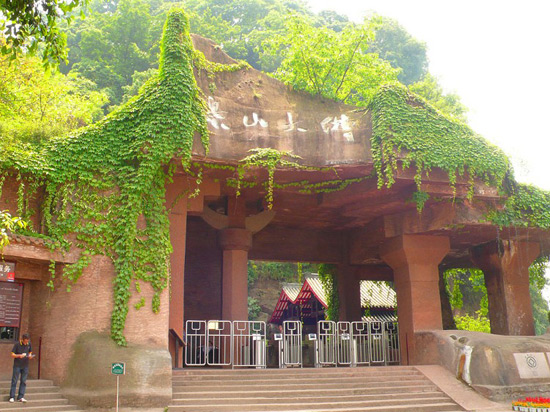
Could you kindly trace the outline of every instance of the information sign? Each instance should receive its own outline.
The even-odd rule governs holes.
[[[13,262],[8,262],[0,260],[0,281],[14,282],[15,280],[15,263]]]
[[[20,323],[23,289],[23,285],[14,283],[0,282],[0,327],[20,327]]]
[[[125,373],[125,363],[121,362],[114,362],[116,363],[112,363],[111,372],[114,375],[124,375]]]

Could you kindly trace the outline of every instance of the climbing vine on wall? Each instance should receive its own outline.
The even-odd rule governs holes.
[[[501,150],[473,132],[468,126],[439,112],[420,97],[408,91],[406,87],[398,84],[390,84],[380,87],[372,99],[368,107],[372,114],[373,129],[371,142],[374,165],[378,178],[378,186],[392,187],[399,167],[405,169],[414,165],[416,172],[414,178],[420,193],[422,178],[435,168],[441,169],[447,173],[451,186],[455,187],[458,175],[466,177],[470,183],[470,196],[473,195],[474,178],[479,178],[488,184],[501,187],[510,169],[508,159]],[[420,210],[427,199],[427,194],[422,194],[415,199]]]
[[[507,198],[502,209],[491,211],[488,215],[488,220],[495,224],[500,226],[537,227],[544,229],[550,229],[550,192],[541,189],[531,185],[521,184],[517,184],[512,187],[510,196]]]
[[[208,134],[205,116],[205,106],[196,83],[191,63],[194,56],[187,16],[181,10],[173,10],[167,19],[161,44],[161,57],[158,76],[148,81],[137,96],[96,124],[68,137],[54,139],[39,154],[15,148],[0,159],[0,167],[4,175],[17,168],[28,187],[38,183],[44,187],[43,224],[49,236],[64,247],[77,246],[83,250],[77,262],[64,268],[63,278],[70,282],[76,282],[94,255],[106,255],[112,259],[116,273],[114,284],[114,307],[111,324],[111,336],[120,345],[125,345],[124,328],[130,296],[134,291],[139,292],[141,282],[149,282],[154,292],[152,302],[153,312],[160,309],[160,294],[169,284],[168,258],[171,252],[168,215],[165,205],[165,186],[170,180],[174,169],[167,166],[174,157],[180,157],[185,164],[190,159],[194,133],[200,133],[203,144],[208,148]],[[136,307],[144,305],[142,299]],[[29,195],[27,187],[22,191]]]
[[[327,320],[338,321],[339,319],[339,300],[338,293],[337,270],[336,266],[331,264],[320,264],[318,270],[319,278],[323,286],[327,299],[327,308],[325,311],[325,316]]]

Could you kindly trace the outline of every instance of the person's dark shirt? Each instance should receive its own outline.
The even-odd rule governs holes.
[[[19,355],[20,354],[26,353],[28,357],[22,358],[14,358],[14,366],[17,367],[24,368],[29,366],[29,360],[28,356],[32,351],[31,343],[30,342],[26,345],[24,345],[21,341],[16,343],[15,343],[12,350],[12,353]]]

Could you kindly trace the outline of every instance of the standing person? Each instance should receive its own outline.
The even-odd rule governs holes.
[[[14,358],[13,372],[11,384],[10,397],[9,402],[15,402],[15,394],[17,382],[21,376],[17,400],[24,403],[28,401],[24,397],[29,366],[29,359],[35,358],[34,357],[28,334],[23,334],[21,340],[14,345],[11,354],[12,358]]]

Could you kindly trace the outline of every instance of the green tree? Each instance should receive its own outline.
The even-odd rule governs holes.
[[[122,87],[131,84],[134,73],[145,71],[157,65],[158,43],[161,28],[154,25],[156,21],[150,14],[152,4],[145,0],[119,0],[108,3],[110,7],[105,7],[103,1],[96,0],[90,4],[88,17],[67,28],[70,51],[68,65],[61,67],[61,71],[65,73],[72,71],[80,74],[95,83],[101,89],[105,89],[114,105],[121,103],[124,92]]]
[[[54,136],[61,136],[72,130],[89,124],[103,116],[102,105],[106,103],[108,97],[103,93],[96,91],[93,83],[74,74],[66,76],[58,72],[44,72],[39,59],[31,56],[21,56],[17,63],[9,64],[7,57],[0,59],[0,134],[3,145],[9,145],[15,142],[36,143],[44,142]]]
[[[9,245],[9,233],[17,231],[18,229],[22,229],[26,227],[26,223],[22,219],[18,217],[13,217],[9,212],[4,210],[5,211],[0,211],[0,254],[5,246]]]
[[[467,120],[466,114],[468,110],[466,106],[462,104],[459,96],[452,93],[445,93],[435,77],[428,73],[424,77],[422,80],[409,86],[409,89],[413,92],[421,96],[442,112],[453,117],[463,121]]]
[[[450,298],[451,305],[455,313],[455,321],[458,329],[481,331],[490,330],[488,317],[488,297],[483,272],[478,269],[452,269],[445,272],[446,283]],[[533,262],[529,269],[530,281],[530,293],[536,334],[544,334],[548,325],[548,303],[542,296],[542,290],[547,283],[544,275],[549,261],[548,257],[540,257]]]
[[[385,61],[378,58],[377,54],[368,52],[369,44],[374,38],[375,21],[367,20],[361,25],[348,24],[340,33],[324,27],[314,27],[310,21],[298,16],[286,18],[287,33],[283,36],[274,36],[266,46],[265,54],[280,55],[284,58],[274,76],[297,89],[303,90],[312,94],[364,107],[379,85],[397,80],[398,70],[393,68]]]
[[[0,32],[4,33],[6,42],[1,49],[3,55],[10,54],[13,61],[18,55],[30,52],[31,54],[40,49],[43,61],[47,65],[64,60],[66,56],[66,35],[59,29],[59,22],[64,20],[69,22],[72,18],[71,13],[75,8],[86,5],[89,0],[36,0],[32,1],[26,0],[0,0]]]
[[[371,45],[373,51],[378,53],[381,58],[388,61],[393,67],[402,69],[398,77],[403,84],[408,85],[420,81],[427,74],[428,70],[427,48],[425,43],[418,40],[411,36],[396,20],[385,17],[381,17],[381,24],[375,29],[375,38]]]

